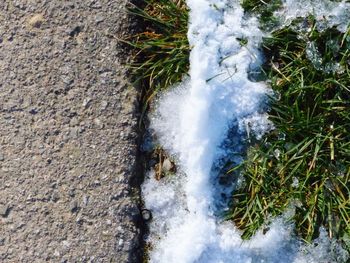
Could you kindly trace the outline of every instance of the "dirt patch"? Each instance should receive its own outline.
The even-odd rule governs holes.
[[[133,26],[125,10],[128,1],[90,0],[62,1],[32,0],[5,0],[0,3],[0,113],[0,262],[138,262],[140,246],[140,228],[139,194],[137,187],[131,186],[131,182],[143,172],[137,170],[137,123],[138,115],[137,92],[127,80],[128,74],[123,66],[128,55],[119,47],[116,38],[125,36]]]

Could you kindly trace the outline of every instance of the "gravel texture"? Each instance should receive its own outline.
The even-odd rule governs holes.
[[[124,65],[126,54],[118,45],[117,38],[122,37],[133,27],[125,9],[128,0],[1,0],[0,5],[0,240],[0,262],[139,262],[140,242],[140,228],[139,194],[137,188],[132,186],[141,173],[137,168],[137,120],[138,116],[137,91],[127,81]]]

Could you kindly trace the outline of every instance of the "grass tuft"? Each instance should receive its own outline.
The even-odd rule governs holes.
[[[350,41],[350,28],[346,33],[342,33],[333,28],[320,32],[315,29],[314,23],[310,20],[310,32],[302,36],[290,27],[277,30],[269,38],[265,39],[263,47],[268,57],[265,69],[276,95],[271,100],[270,118],[276,129],[265,136],[263,140],[249,147],[246,161],[240,169],[245,182],[233,195],[233,209],[230,216],[239,228],[243,230],[243,238],[249,238],[272,217],[282,215],[290,206],[295,208],[294,220],[296,233],[308,242],[319,236],[319,226],[324,226],[331,238],[347,239],[350,234]]]
[[[136,49],[135,62],[131,65],[131,69],[136,82],[142,85],[144,92],[143,99],[144,111],[152,99],[157,93],[175,83],[179,82],[188,71],[189,65],[189,57],[190,47],[187,39],[188,19],[188,10],[184,0],[145,0],[145,8],[133,7],[130,12],[139,17],[146,25],[146,31],[135,35],[126,41],[130,45]]]
[[[279,9],[282,5],[282,0],[242,0],[241,5],[246,12],[251,13],[252,13],[258,16],[262,29],[269,30],[273,28],[278,24],[278,20],[273,14],[275,11]]]

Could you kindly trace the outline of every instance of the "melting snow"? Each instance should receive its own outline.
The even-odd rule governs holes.
[[[239,146],[242,142],[242,136],[247,133],[247,128],[258,137],[273,128],[266,116],[263,105],[270,90],[265,83],[249,81],[248,72],[261,64],[261,55],[258,47],[264,34],[259,29],[257,20],[253,18],[246,19],[238,1],[220,0],[187,0],[191,10],[188,36],[192,49],[190,60],[190,78],[161,97],[156,111],[151,117],[151,128],[164,148],[177,158],[178,174],[156,181],[151,170],[142,187],[143,197],[146,206],[153,214],[148,241],[152,243],[150,254],[150,263],[216,263],[285,262],[289,263],[314,262],[334,262],[329,253],[324,253],[337,246],[323,235],[318,242],[318,246],[305,246],[292,236],[292,226],[284,223],[282,219],[276,219],[264,235],[261,231],[249,241],[242,241],[239,231],[229,222],[223,222],[216,216],[215,207],[219,185],[212,182],[216,176],[214,167],[222,157],[233,151],[240,152]],[[292,1],[285,1],[284,17],[289,18],[296,15]],[[233,129],[235,131],[230,143],[235,147],[226,151],[222,145]],[[241,46],[240,39],[249,40],[245,46]]]

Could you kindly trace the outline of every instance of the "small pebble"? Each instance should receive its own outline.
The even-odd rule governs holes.
[[[163,171],[168,172],[172,171],[174,167],[173,163],[168,159],[165,159],[162,165],[162,167]]]
[[[100,108],[101,110],[105,110],[107,108],[108,104],[108,102],[106,101],[102,101],[101,104]]]
[[[28,23],[31,27],[36,28],[40,28],[44,21],[44,19],[43,15],[39,14],[37,14],[33,16],[29,19]]]
[[[78,211],[78,203],[75,199],[75,201],[72,201],[70,205],[70,210],[73,214],[74,213]]]
[[[152,214],[150,210],[146,209],[142,209],[141,213],[142,215],[143,220],[147,222],[151,220],[152,218]]]
[[[106,19],[101,15],[97,15],[95,18],[95,20],[97,24],[102,22]]]
[[[93,100],[92,99],[88,97],[84,99],[82,105],[85,109],[86,108],[91,104],[89,103]]]
[[[10,210],[9,205],[5,204],[7,205],[1,205],[0,208],[0,216],[5,217],[9,216],[8,215]]]

